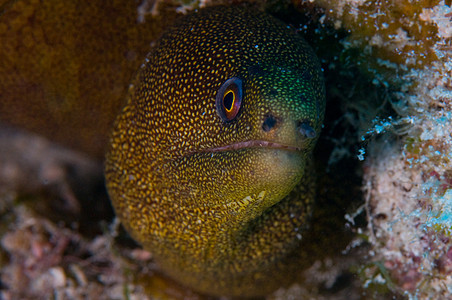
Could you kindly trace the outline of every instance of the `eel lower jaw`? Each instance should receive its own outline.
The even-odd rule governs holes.
[[[273,142],[261,140],[252,140],[248,141],[245,141],[232,144],[218,147],[212,148],[205,150],[205,152],[219,152],[237,150],[248,148],[266,148],[283,150],[292,151],[302,151],[302,148],[294,146]]]

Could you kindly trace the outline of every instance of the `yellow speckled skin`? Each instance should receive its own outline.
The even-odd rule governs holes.
[[[319,64],[312,50],[294,31],[266,14],[239,7],[217,7],[201,10],[186,17],[172,27],[159,41],[147,58],[130,90],[127,104],[116,121],[106,162],[107,187],[117,214],[132,236],[155,255],[156,260],[165,272],[182,283],[198,291],[215,295],[255,296],[267,293],[280,285],[287,258],[295,251],[302,251],[303,233],[307,225],[314,196],[310,154],[317,138],[308,138],[300,129],[300,123],[308,124],[319,134],[325,105],[323,80]],[[241,78],[243,85],[243,100],[238,115],[229,122],[223,121],[217,112],[215,98],[220,87],[231,77]],[[251,146],[235,149],[232,145],[251,141]],[[271,115],[275,124],[267,128],[264,121]],[[274,146],[266,144],[261,141],[271,142]]]

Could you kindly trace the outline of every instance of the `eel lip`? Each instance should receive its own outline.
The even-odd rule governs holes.
[[[279,149],[291,151],[299,151],[303,150],[299,147],[292,146],[279,143],[260,140],[252,140],[248,141],[245,141],[232,144],[218,147],[209,149],[205,152],[218,152],[236,150],[247,148],[266,148]]]

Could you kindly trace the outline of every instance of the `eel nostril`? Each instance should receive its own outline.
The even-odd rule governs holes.
[[[263,121],[262,129],[266,132],[270,131],[276,125],[277,121],[277,120],[273,115],[269,114],[267,114],[264,118],[264,123]]]
[[[298,127],[299,132],[304,136],[308,138],[315,138],[316,136],[316,132],[309,123],[310,122],[304,121],[306,122],[299,122]]]

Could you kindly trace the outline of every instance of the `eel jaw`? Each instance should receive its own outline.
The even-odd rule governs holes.
[[[302,151],[302,148],[294,146],[287,145],[279,143],[266,141],[262,140],[252,140],[248,141],[245,141],[232,144],[218,147],[212,148],[205,150],[205,152],[219,152],[237,150],[247,148],[264,148],[277,149],[291,151]]]

